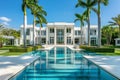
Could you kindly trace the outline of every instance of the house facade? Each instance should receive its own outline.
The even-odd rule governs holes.
[[[88,41],[88,30],[87,26],[84,26],[82,29],[82,31],[80,27],[76,27],[74,23],[57,22],[54,23],[49,23],[46,25],[47,26],[42,28],[36,27],[35,26],[34,36],[35,36],[34,38],[35,44],[39,44],[41,43],[43,45],[70,45],[81,44],[81,36],[82,38],[82,44],[86,44],[88,43],[87,39]],[[90,28],[90,35],[91,45],[95,45],[97,44],[98,34],[97,28],[99,28],[95,25],[91,25]],[[26,28],[26,39],[27,45],[32,45],[33,43],[33,25],[28,25]],[[20,26],[21,34],[21,38],[20,43],[22,46],[23,42],[23,25]]]

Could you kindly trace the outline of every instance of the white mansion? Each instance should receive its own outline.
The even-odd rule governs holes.
[[[35,44],[40,44],[40,40],[42,44],[45,45],[69,45],[80,44],[81,37],[82,37],[82,41],[83,44],[87,44],[88,43],[87,39],[88,41],[88,31],[87,26],[84,26],[82,30],[81,29],[80,27],[75,27],[75,24],[73,23],[57,22],[53,23],[49,23],[45,26],[47,27],[39,28],[40,27],[35,27],[35,36],[34,34],[35,38]],[[95,45],[97,44],[98,34],[97,28],[99,28],[95,25],[91,25],[90,28],[90,35],[91,45]],[[27,45],[32,45],[33,43],[33,25],[28,25],[26,28],[26,35]],[[21,36],[20,42],[21,46],[23,43],[23,26],[22,24],[20,29],[21,31]],[[83,34],[82,36],[81,35],[81,30]],[[40,33],[41,31],[41,35]]]

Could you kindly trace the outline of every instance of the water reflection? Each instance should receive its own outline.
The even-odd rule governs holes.
[[[34,54],[32,54],[36,56],[40,56],[40,59],[37,60],[29,66],[22,72],[15,77],[10,80],[69,80],[67,79],[72,80],[117,80],[117,79],[106,72],[95,65],[84,58],[83,57],[81,53],[76,51],[73,51],[66,47],[64,48],[53,48],[52,50],[48,51],[37,52]]]

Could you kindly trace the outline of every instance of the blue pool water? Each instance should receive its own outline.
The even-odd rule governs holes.
[[[89,53],[86,53],[77,51],[73,51],[70,49],[66,47],[64,48],[60,48],[54,48],[50,50],[46,51],[36,51],[29,54],[30,55],[36,56],[40,56],[40,58],[28,66],[23,70],[10,79],[11,80],[117,80],[117,78],[116,78],[102,69],[97,66],[83,57],[84,53],[85,55]]]

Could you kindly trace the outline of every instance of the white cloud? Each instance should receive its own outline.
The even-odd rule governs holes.
[[[4,26],[9,26],[9,23],[7,22],[3,22],[0,24],[6,25]]]
[[[0,17],[1,22],[2,21],[9,22],[12,20],[6,17]]]

